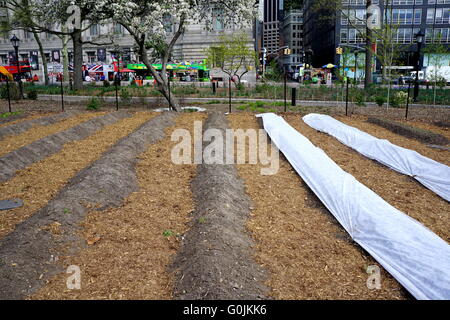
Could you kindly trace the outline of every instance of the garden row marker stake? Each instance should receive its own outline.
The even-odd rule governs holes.
[[[231,77],[229,77],[229,113],[233,112],[232,111],[231,106]]]
[[[116,74],[114,82],[115,83],[116,99],[116,111],[120,110],[119,109],[118,96],[118,75]]]
[[[61,73],[60,79],[61,91],[61,95],[62,111],[64,111],[65,110],[64,105],[64,99],[63,84],[63,76]]]
[[[291,105],[295,107],[296,105],[296,88],[294,87],[292,87],[292,94],[291,92],[292,100]]]
[[[12,112],[11,107],[10,91],[9,83],[9,79],[10,78],[6,77],[6,82],[7,90],[8,100],[9,110],[10,114]]]
[[[286,69],[285,67],[284,74],[284,112],[287,112],[287,76]]]
[[[406,107],[405,120],[409,119],[408,118],[409,103],[410,97],[411,82],[410,81],[408,85],[408,89],[407,102]]]
[[[349,86],[349,80],[347,75],[346,80],[346,104],[345,113],[347,117],[348,115],[348,102]]]
[[[169,105],[169,110],[173,110],[173,108],[171,104],[171,94],[170,79],[170,74],[168,77],[168,89]]]

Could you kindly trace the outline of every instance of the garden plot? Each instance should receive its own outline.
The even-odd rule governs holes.
[[[74,115],[74,112],[61,112],[63,113],[58,113],[46,116],[34,116],[27,118],[22,121],[15,122],[4,125],[0,127],[0,139],[11,135],[17,135],[32,128],[36,126],[47,126],[58,122],[59,121],[66,119]]]
[[[105,114],[106,113],[79,113],[66,118],[65,118],[53,124],[43,126],[39,125],[36,125],[29,129],[17,135],[10,135],[0,140],[0,156],[4,155],[14,150],[29,144],[42,138],[56,133],[62,131],[66,130],[79,124],[89,120],[95,117]]]
[[[336,119],[344,123],[364,131],[380,139],[387,139],[392,143],[402,147],[414,150],[427,157],[447,165],[450,165],[450,151],[431,148],[427,147],[426,144],[420,142],[414,139],[405,137],[394,133],[386,129],[374,124],[368,123],[366,117],[355,116],[351,117],[335,116]],[[450,133],[447,129],[438,127],[434,125],[418,122],[408,121],[407,124],[412,126],[416,126],[420,128],[436,132],[450,139]]]
[[[22,207],[0,213],[0,238],[14,230],[15,225],[23,221],[32,215],[39,209],[46,205],[58,192],[74,175],[92,162],[96,160],[117,141],[132,132],[146,121],[157,115],[154,113],[148,113],[138,112],[133,117],[124,119],[116,123],[107,126],[93,135],[83,140],[65,144],[61,151],[33,164],[22,170],[18,171],[12,179],[0,184],[0,193],[3,199],[9,199],[18,198],[23,200],[24,204]]]
[[[302,121],[300,117],[295,115],[288,115],[284,117],[288,122],[292,126],[304,135],[314,144],[319,147],[344,170],[352,175],[359,181],[379,195],[387,202],[399,210],[410,216],[423,224],[443,239],[448,242],[450,241],[450,204],[446,201],[430,190],[421,185],[412,178],[399,173],[365,157],[352,149],[338,142],[335,138],[323,133],[318,132],[310,127]],[[371,133],[367,128],[371,125],[354,119],[353,123],[359,123],[359,129],[366,132]],[[413,147],[405,142],[402,146],[406,148]],[[429,149],[431,153],[434,150]]]
[[[379,139],[369,134],[354,127],[345,124],[327,115],[312,113],[303,117],[302,120],[310,126],[318,131],[328,134],[334,137],[340,142],[349,147],[357,151],[368,158],[375,160],[398,172],[412,177],[429,189],[448,201],[450,201],[450,167],[422,155],[413,150],[400,147],[392,143],[385,139]]]
[[[269,279],[266,283],[271,290],[271,296],[277,299],[404,299],[410,296],[385,270],[381,270],[382,284],[381,290],[369,290],[366,285],[368,275],[366,271],[369,266],[377,264],[372,257],[352,241],[345,231],[310,190],[284,158],[280,162],[280,170],[275,176],[260,176],[261,165],[238,165],[239,173],[244,180],[247,192],[253,203],[251,218],[247,225],[256,242],[255,258],[269,271]],[[257,119],[247,114],[233,114],[229,116],[232,128],[260,128]]]
[[[379,196],[341,168],[320,149],[313,144],[304,136],[287,123],[283,118],[273,113],[266,113],[257,116],[262,117],[264,128],[297,172],[355,241],[367,251],[417,299],[448,299],[450,291],[450,247],[447,242],[442,239],[421,224],[390,205]],[[332,126],[338,128],[338,121],[328,116],[313,114],[309,114],[302,119],[309,124],[320,117],[328,119]],[[313,126],[317,125],[317,120]]]
[[[139,156],[136,167],[137,189],[126,198],[121,206],[101,211],[90,211],[83,222],[80,236],[90,245],[78,254],[70,257],[61,257],[61,263],[65,266],[72,264],[79,265],[82,271],[82,289],[70,291],[65,287],[66,275],[62,273],[55,277],[41,290],[30,298],[37,299],[169,299],[172,295],[174,280],[173,275],[168,273],[168,269],[180,246],[181,235],[186,232],[190,214],[195,207],[190,185],[191,181],[195,175],[196,165],[174,165],[170,159],[173,145],[170,136],[174,128],[183,128],[193,132],[193,120],[203,121],[205,114],[179,114],[174,125],[165,129],[165,138],[151,146]],[[155,121],[162,121],[155,117]]]
[[[131,116],[128,112],[114,112],[99,116],[82,123],[76,126],[43,138],[0,157],[0,167],[2,167],[2,171],[0,173],[0,182],[4,182],[14,176],[17,171],[23,169],[33,163],[41,160],[50,155],[60,151],[65,144],[72,141],[82,140],[100,129],[104,126],[115,123],[121,119]]]
[[[240,299],[247,300],[264,299],[267,290],[262,283],[265,278],[264,269],[252,260],[252,252],[253,242],[245,229],[245,223],[248,217],[250,209],[250,203],[234,164],[208,164],[204,163],[198,166],[197,175],[192,183],[192,187],[196,205],[189,231],[183,236],[183,245],[174,264],[177,275],[174,297],[178,299],[189,300],[233,300]],[[221,113],[211,113],[205,123],[204,130],[212,129],[219,130],[224,138],[228,123],[226,116]],[[227,152],[224,145],[221,161],[225,162]],[[208,146],[210,142],[204,142],[204,147]]]
[[[175,114],[164,114],[155,119],[148,120],[154,114],[147,114],[144,122],[139,128],[134,127],[131,133],[120,140],[112,147],[98,160],[77,174],[58,194],[33,216],[17,226],[16,230],[0,241],[0,286],[2,287],[1,298],[6,299],[22,298],[32,293],[46,282],[45,281],[61,268],[52,257],[61,255],[63,251],[67,253],[72,252],[77,249],[83,242],[74,234],[79,227],[79,222],[83,219],[89,208],[106,208],[120,205],[125,197],[136,190],[135,172],[136,156],[146,149],[149,143],[155,142],[163,137],[163,128],[169,125]],[[140,119],[145,118],[141,113]]]

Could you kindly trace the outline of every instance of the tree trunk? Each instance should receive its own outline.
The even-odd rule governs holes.
[[[157,90],[163,94],[169,104],[169,107],[175,111],[179,112],[181,111],[181,107],[178,100],[174,95],[169,93],[168,79],[165,73],[160,74],[152,67],[150,62],[149,62],[146,49],[144,47],[145,43],[140,43],[139,46],[142,59],[143,62],[150,71],[155,79],[157,84]]]
[[[74,72],[73,70],[74,78],[74,89],[79,90],[83,88],[83,73],[82,69],[83,63],[83,51],[82,34],[80,29],[75,29],[72,34],[73,46]]]
[[[366,44],[365,65],[365,78],[364,85],[366,89],[370,83],[371,85],[372,81],[372,62],[373,58],[372,45],[372,39],[373,33],[371,29],[367,26],[366,27]],[[371,0],[367,0],[366,3],[366,10],[371,6],[372,2]],[[366,19],[370,19],[369,15]]]
[[[69,38],[67,35],[63,35],[62,38],[62,48],[63,68],[63,78],[65,81],[69,81],[69,63],[68,48],[68,44]],[[62,31],[67,32],[67,28],[65,26]]]
[[[38,45],[40,55],[42,60],[44,77],[44,83],[47,87],[49,84],[48,67],[46,58],[43,46],[38,33],[33,31],[33,35]]]

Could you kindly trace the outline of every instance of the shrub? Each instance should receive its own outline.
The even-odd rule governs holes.
[[[365,96],[364,94],[360,92],[356,92],[355,95],[355,101],[356,105],[360,106],[364,106],[366,105],[365,102]]]
[[[32,90],[28,92],[27,95],[27,99],[33,100],[37,100],[38,95],[36,90]]]
[[[392,98],[391,102],[391,106],[395,108],[398,108],[403,107],[406,105],[408,93],[401,91],[397,91],[399,92],[395,92]]]
[[[90,99],[86,107],[86,110],[99,110],[101,106],[99,99],[95,98],[91,98],[93,99]]]
[[[127,89],[123,88],[124,89],[121,89],[120,95],[121,101],[127,104],[131,103],[132,98],[130,93],[129,93]]]
[[[20,100],[20,91],[18,85],[15,83],[11,83],[10,81],[9,86],[9,91],[10,99],[13,100]],[[1,99],[8,99],[8,92],[6,84],[0,87],[0,95]]]
[[[104,80],[103,83],[103,87],[108,88],[106,87],[110,87],[111,84],[110,83],[108,80]]]
[[[384,103],[386,103],[387,100],[385,96],[376,96],[375,99],[375,101],[379,107],[382,107]]]

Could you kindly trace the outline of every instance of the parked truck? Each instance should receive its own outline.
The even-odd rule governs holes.
[[[419,82],[426,83],[432,83],[436,80],[438,82],[439,82],[444,79],[448,86],[449,84],[450,86],[450,66],[443,66],[439,67],[433,66],[428,66],[424,68],[421,70],[423,71],[419,71]],[[412,71],[410,76],[414,79],[416,79],[416,71]]]

